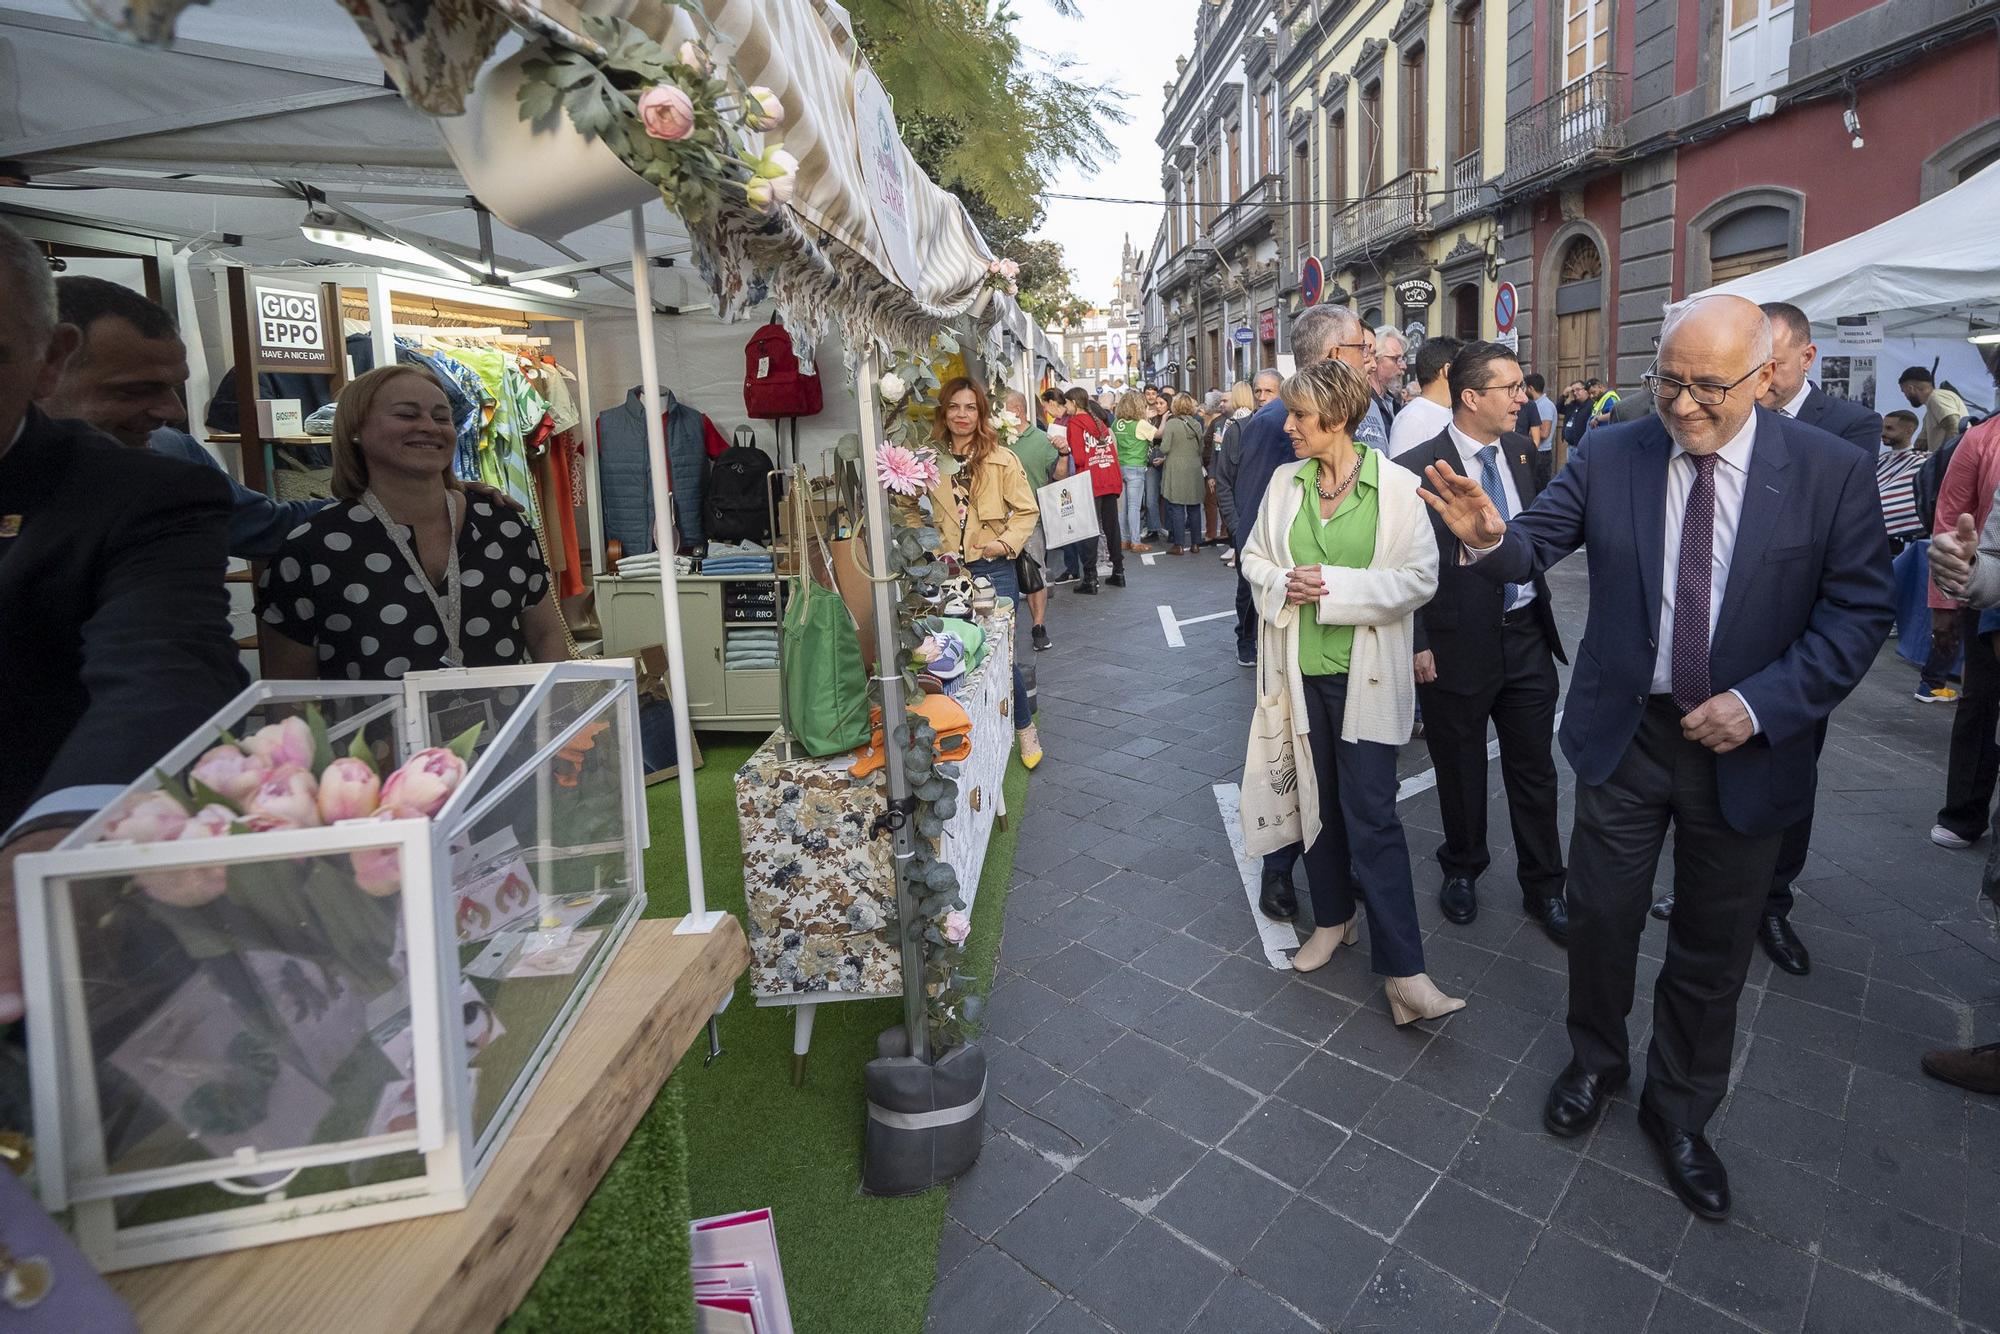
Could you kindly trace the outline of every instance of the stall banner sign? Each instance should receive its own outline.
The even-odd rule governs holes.
[[[281,287],[258,282],[253,287],[253,318],[258,359],[266,368],[331,374],[334,368],[333,355],[326,341],[321,296],[316,289]]]
[[[1309,307],[1317,304],[1321,298],[1324,284],[1324,272],[1318,257],[1308,257],[1302,269],[1300,288],[1300,298],[1303,305]]]
[[[1240,346],[1250,346],[1255,340],[1255,331],[1248,326],[1237,326],[1233,331],[1233,341]]]
[[[1403,331],[1407,344],[1407,352],[1411,357],[1422,348],[1426,340],[1427,332],[1424,320],[1417,319],[1409,322]]]
[[[1841,315],[1835,319],[1835,347],[1852,351],[1869,351],[1882,349],[1884,341],[1884,325],[1880,314]]]
[[[1268,344],[1277,342],[1277,314],[1275,308],[1268,308],[1260,312],[1258,319],[1258,341]]]
[[[895,273],[891,275],[912,292],[921,290],[924,272],[916,254],[914,240],[912,184],[903,171],[906,157],[889,95],[871,71],[862,66],[854,71],[853,92],[861,170],[872,213]]]
[[[1512,282],[1501,282],[1497,288],[1493,308],[1496,327],[1500,334],[1505,335],[1513,332],[1518,312],[1518,293]]]
[[[1417,310],[1426,309],[1434,303],[1436,298],[1436,289],[1434,284],[1425,279],[1412,279],[1397,283],[1395,289],[1401,305],[1409,310]]]

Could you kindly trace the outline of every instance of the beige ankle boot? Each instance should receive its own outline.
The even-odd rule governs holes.
[[[1394,1022],[1399,1026],[1408,1024],[1418,1019],[1435,1019],[1464,1008],[1466,1001],[1444,995],[1424,972],[1407,977],[1391,977],[1385,981],[1385,992]]]
[[[1344,925],[1317,927],[1312,935],[1293,955],[1292,965],[1296,971],[1311,972],[1327,964],[1341,944],[1353,945],[1358,940],[1358,923],[1359,915],[1358,910]]]

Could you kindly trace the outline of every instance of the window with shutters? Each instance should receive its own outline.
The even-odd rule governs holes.
[[[1562,62],[1564,85],[1573,83],[1608,65],[1611,0],[1560,0],[1563,5]]]
[[[1231,200],[1240,198],[1242,191],[1241,123],[1232,121],[1227,130],[1227,190],[1226,197]]]
[[[1454,163],[1481,151],[1483,130],[1482,5],[1475,1],[1454,15],[1451,26],[1451,74],[1455,123],[1451,153]]]
[[[1361,194],[1372,194],[1380,188],[1383,182],[1384,127],[1382,122],[1383,110],[1383,90],[1379,80],[1367,85],[1362,92],[1360,133],[1362,137],[1362,169]]]
[[[1340,112],[1331,117],[1329,135],[1330,142],[1328,183],[1326,194],[1336,209],[1348,201],[1348,171],[1347,128],[1345,112]]]
[[[1793,0],[1724,0],[1726,15],[1724,46],[1722,106],[1734,106],[1783,87],[1788,80],[1794,9]]]
[[[1402,128],[1404,171],[1417,171],[1427,167],[1427,103],[1426,50],[1421,44],[1409,49],[1404,59],[1401,94],[1403,103]]]
[[[1256,172],[1260,179],[1270,174],[1273,169],[1274,102],[1272,90],[1267,88],[1259,93]]]
[[[1306,140],[1300,139],[1293,146],[1290,178],[1287,187],[1293,198],[1293,241],[1295,249],[1304,251],[1309,247],[1312,208],[1311,195],[1310,149]]]
[[[1786,210],[1773,205],[1757,205],[1732,214],[1714,224],[1708,231],[1709,285],[1732,281],[1791,259],[1792,218]]]

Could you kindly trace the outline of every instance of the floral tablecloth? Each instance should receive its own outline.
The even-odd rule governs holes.
[[[755,994],[761,999],[822,993],[862,996],[899,994],[901,986],[900,954],[887,925],[895,907],[890,838],[869,836],[887,798],[884,772],[857,781],[851,773],[852,756],[783,758],[775,735],[738,770],[736,785]],[[970,908],[996,815],[1002,813],[1002,783],[1014,741],[1012,712],[1013,606],[1004,601],[992,616],[979,619],[992,651],[956,697],[973,722],[972,754],[961,769],[958,808],[943,835],[943,855],[958,873]]]

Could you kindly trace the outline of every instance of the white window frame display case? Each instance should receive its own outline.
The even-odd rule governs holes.
[[[645,905],[643,852],[648,842],[632,662],[619,660],[412,673],[399,682],[257,682],[50,852],[21,858],[17,877],[36,1145],[35,1185],[45,1208],[61,1213],[91,1263],[108,1272],[459,1209],[466,1205]],[[87,884],[148,872],[350,854],[396,849],[403,888],[397,905],[403,973],[376,1002],[407,986],[414,1128],[315,1143],[320,1121],[289,1127],[299,1145],[114,1172],[98,1085],[109,1054],[95,1054],[73,882]],[[433,734],[428,699],[506,690],[521,692],[482,733],[464,778],[433,818],[346,821],[330,826],[152,843],[103,840],[130,802],[162,789],[161,775],[180,775],[246,717],[300,711],[316,701],[364,706],[326,726],[336,756],[360,729],[387,719],[396,753],[384,775],[422,748],[445,745],[453,736]],[[549,885],[551,864],[576,854],[622,858],[622,902],[611,921],[589,921],[603,936],[568,977],[570,988],[481,1128],[474,1125],[478,1072],[468,1048],[467,966],[481,961],[458,931],[461,892],[474,877],[470,858],[455,877],[453,854],[471,848],[482,824],[530,785],[535,793],[535,829],[514,834],[532,884]],[[613,739],[622,839],[567,848],[556,812],[558,758],[567,747],[603,734]],[[119,1205],[159,1191],[206,1184],[255,1202],[156,1221],[120,1221]],[[289,1181],[308,1168],[360,1164],[408,1153],[422,1154],[421,1170],[394,1180],[345,1185],[287,1199]],[[608,682],[606,693],[550,720],[547,711],[565,685]],[[555,899],[541,888],[533,924]],[[241,960],[253,947],[233,940],[230,954]]]

